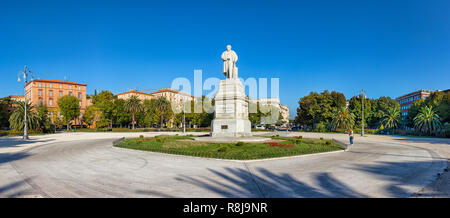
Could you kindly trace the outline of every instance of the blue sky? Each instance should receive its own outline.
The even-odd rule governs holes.
[[[274,77],[280,78],[280,99],[291,108],[291,117],[295,116],[299,98],[313,91],[320,92],[326,89],[343,92],[348,99],[357,93],[363,88],[367,90],[367,96],[373,98],[384,96],[396,97],[420,89],[449,89],[450,76],[450,1],[413,1],[355,0],[265,1],[132,1],[22,1],[0,1],[0,96],[23,93],[21,84],[17,83],[17,74],[26,63],[36,74],[36,78],[65,79],[88,84],[88,93],[104,89],[119,93],[131,88],[152,90],[170,86],[173,79],[180,77],[193,79],[193,69],[203,69],[203,78],[212,77],[223,78],[220,55],[227,44],[231,44],[239,56],[238,66],[241,77],[269,78]]]

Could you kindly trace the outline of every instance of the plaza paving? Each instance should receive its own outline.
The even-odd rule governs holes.
[[[118,148],[112,147],[112,142],[122,137],[152,136],[161,133],[62,133],[53,135],[33,136],[31,141],[25,143],[18,137],[0,137],[0,197],[411,197],[449,197],[448,172],[438,177],[437,174],[445,172],[450,155],[450,143],[449,139],[415,138],[380,136],[356,137],[354,146],[347,151],[273,159],[260,161],[237,161],[212,159],[164,154]],[[280,135],[301,135],[315,138],[322,137],[347,142],[347,134],[289,133],[279,132]],[[256,133],[262,135],[271,133]]]

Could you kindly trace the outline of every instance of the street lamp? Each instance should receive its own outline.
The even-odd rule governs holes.
[[[18,75],[18,82],[22,82],[21,81],[20,77],[23,76],[25,86],[24,84],[24,130],[23,139],[25,140],[29,139],[28,134],[27,115],[27,100],[26,85],[28,81],[28,77],[30,73],[31,75],[31,82],[33,79],[33,72],[28,69],[26,65],[23,72],[19,72]]]
[[[365,94],[366,94],[363,88],[362,90],[362,98],[361,96],[362,102],[362,125],[361,136],[364,136],[364,102]]]
[[[186,133],[185,119],[186,107],[185,108],[186,99],[183,99],[183,133]]]

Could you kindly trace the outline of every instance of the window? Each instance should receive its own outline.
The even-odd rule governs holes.
[[[53,97],[51,96],[53,96],[53,91],[51,89],[49,92],[49,96]]]
[[[42,98],[39,98],[38,100],[38,104],[41,105],[43,103]]]
[[[81,90],[81,87],[79,85],[78,90],[82,91]]]
[[[53,88],[53,85],[51,84],[49,84],[49,88]]]
[[[61,91],[59,91],[59,96],[62,97],[63,96],[63,92]]]
[[[69,95],[72,96],[73,95],[72,92],[69,92]]]
[[[81,99],[82,98],[82,94],[80,93],[78,93],[78,98]]]
[[[60,83],[59,88],[61,88],[62,90],[63,86],[62,83],[61,85]]]
[[[52,106],[53,104],[53,99],[49,99],[49,105]]]
[[[79,106],[81,107],[82,106],[82,102],[80,100],[79,102]]]
[[[39,87],[42,87],[42,83],[39,83]]]
[[[70,84],[69,89],[72,89],[72,86]]]
[[[42,96],[42,90],[39,90],[38,93],[39,96]]]

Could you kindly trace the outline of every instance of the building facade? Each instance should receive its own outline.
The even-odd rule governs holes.
[[[28,102],[35,106],[42,104],[47,106],[49,110],[50,116],[53,121],[53,117],[57,115],[60,116],[60,114],[57,109],[58,108],[57,101],[60,97],[67,95],[71,95],[77,97],[79,101],[80,111],[81,112],[80,117],[85,113],[87,101],[86,98],[86,89],[87,85],[79,83],[68,81],[45,79],[35,79],[26,84],[25,89],[25,93],[27,97],[27,102]],[[56,111],[59,114],[55,114]]]
[[[178,110],[182,108],[185,103],[187,104],[188,102],[195,101],[195,97],[185,92],[169,88],[163,88],[151,93],[153,95],[157,98],[164,97],[172,104],[172,108],[176,108]]]
[[[250,101],[253,102],[255,104],[259,103],[260,105],[273,106],[277,108],[281,114],[282,115],[282,119],[286,124],[289,123],[289,107],[286,105],[280,103],[280,99],[278,98],[260,98],[262,99],[252,100]]]
[[[287,105],[281,104],[280,105],[281,112],[283,119],[283,120],[285,123],[289,123],[289,107]]]
[[[137,98],[141,100],[141,101],[155,99],[156,97],[154,95],[147,93],[135,90],[130,90],[130,91],[118,94],[117,95],[118,99],[128,100],[131,96],[137,96]]]
[[[396,101],[400,104],[400,108],[402,116],[407,116],[409,108],[413,105],[413,103],[421,99],[424,99],[431,95],[432,91],[426,90],[419,90],[396,98]]]
[[[24,95],[10,95],[7,97],[10,97],[10,99],[16,102],[24,102],[25,100]]]

